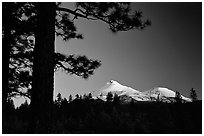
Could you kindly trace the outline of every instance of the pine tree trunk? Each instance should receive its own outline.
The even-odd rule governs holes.
[[[2,18],[2,22],[4,33],[3,33],[4,35],[2,39],[2,120],[3,126],[6,121],[7,113],[8,112],[7,105],[8,92],[9,88],[8,86],[9,74],[9,56],[11,44],[11,32],[10,34],[11,28],[11,10],[8,10],[8,3],[3,3],[4,5],[2,10],[3,14],[2,12],[3,17]],[[6,5],[6,9],[5,7]]]
[[[53,102],[54,80],[54,52],[55,44],[54,46],[55,38],[55,3],[50,3],[46,2],[48,3],[36,3],[37,12],[38,20],[38,28],[36,32],[35,39],[34,55],[33,70],[33,79],[31,97],[31,118],[28,132],[33,133],[50,133],[52,128],[51,129],[52,121],[52,110]]]
[[[3,33],[5,34],[2,43],[3,47],[2,45],[2,51],[3,49],[2,54],[2,120],[3,126],[7,119],[7,112],[9,112],[7,106],[8,90],[9,89],[8,86],[9,70],[9,45],[10,47],[9,40],[9,35],[11,34],[7,33],[10,31]]]

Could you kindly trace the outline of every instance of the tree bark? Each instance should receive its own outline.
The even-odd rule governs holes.
[[[51,127],[52,125],[52,110],[53,102],[54,80],[54,66],[55,34],[55,17],[56,13],[55,8],[55,3],[46,2],[48,3],[43,2],[45,3],[36,3],[37,12],[38,20],[37,28],[35,35],[34,60],[33,65],[33,79],[31,97],[31,116],[29,128],[28,132],[31,133],[50,133],[52,129]]]
[[[9,39],[10,35],[8,30],[5,30],[4,33],[4,37],[2,41],[2,51],[3,49],[2,54],[2,120],[3,118],[2,122],[4,127],[4,124],[7,118],[7,114],[8,110],[7,106],[8,90],[9,89],[8,86],[9,70],[9,48],[10,44],[9,43]],[[6,31],[8,32],[5,32]]]
[[[9,56],[11,45],[11,38],[12,40],[11,33],[11,10],[7,9],[9,8],[8,3],[2,3],[4,4],[2,8],[2,22],[4,33],[3,33],[4,35],[2,39],[2,124],[4,127],[4,122],[5,124],[8,110],[7,107],[7,102],[9,87],[8,88],[9,72]]]

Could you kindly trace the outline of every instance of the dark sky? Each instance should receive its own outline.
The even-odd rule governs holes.
[[[117,81],[122,84],[141,91],[145,91],[157,86],[165,87],[179,92],[185,96],[189,97],[190,89],[193,87],[197,92],[199,100],[201,99],[202,87],[202,7],[201,3],[160,3],[156,2],[152,3],[136,3],[132,3],[134,9],[139,9],[143,12],[144,18],[152,20],[152,26],[148,27],[144,31],[137,30],[133,30],[126,32],[121,32],[114,34],[108,29],[108,25],[99,21],[90,21],[83,19],[79,19],[75,21],[77,27],[79,32],[83,33],[85,39],[81,40],[71,40],[67,42],[63,42],[60,38],[56,38],[56,50],[61,53],[86,55],[88,58],[100,60],[102,64],[88,80],[83,79],[74,75],[68,75],[60,71],[55,74],[55,95],[60,92],[64,98],[70,95],[81,94],[96,91],[99,89],[112,79]],[[66,3],[65,6],[72,7],[73,3]]]

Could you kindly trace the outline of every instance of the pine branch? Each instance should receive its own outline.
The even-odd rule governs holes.
[[[79,17],[91,20],[98,20],[90,17],[88,17],[87,13],[86,15],[78,13],[77,14],[77,10],[74,11],[67,8],[58,7],[57,9],[56,7],[56,10],[61,11],[67,12],[73,14],[71,15],[75,15],[74,19],[75,18]],[[84,12],[81,10],[80,10],[80,11]],[[78,8],[78,10],[79,10],[79,9]]]

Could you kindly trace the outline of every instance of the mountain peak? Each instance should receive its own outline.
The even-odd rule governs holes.
[[[121,97],[123,96],[127,96],[132,98],[133,99],[137,101],[149,101],[156,100],[158,97],[164,101],[168,101],[170,99],[175,97],[175,91],[172,90],[168,88],[159,86],[157,87],[155,87],[147,91],[141,92],[132,88],[121,84],[115,80],[110,80],[107,84],[97,91],[102,98],[106,98],[105,97],[108,93],[109,92],[113,92],[111,93],[116,94]],[[183,100],[190,101],[191,101],[190,99],[181,95]]]
[[[111,84],[114,83],[118,83],[118,82],[114,80],[111,80],[107,83]]]
[[[98,90],[99,94],[103,94],[105,95],[109,92],[111,92],[118,95],[131,95],[138,94],[142,93],[130,87],[128,87],[124,85],[123,85],[118,82],[114,80],[110,80],[105,86],[100,89],[99,88],[99,92]]]

